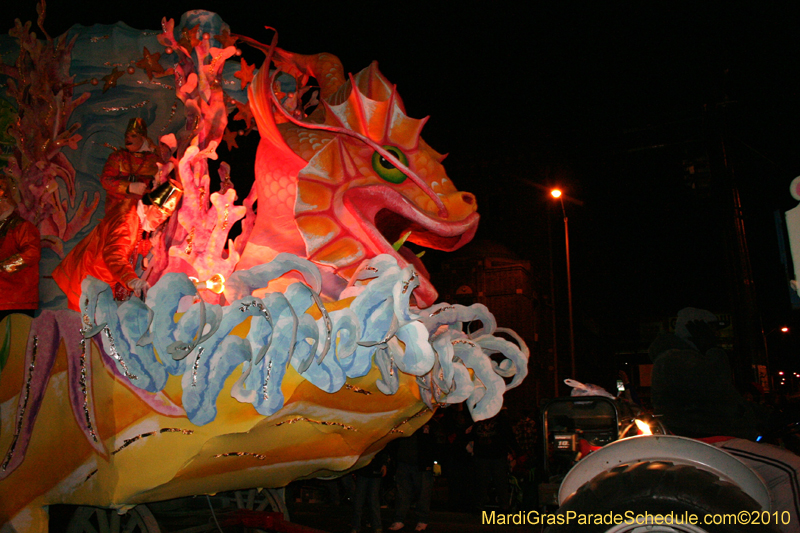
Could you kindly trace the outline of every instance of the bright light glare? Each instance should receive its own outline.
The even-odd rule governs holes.
[[[225,289],[225,277],[221,274],[214,274],[211,278],[206,281],[200,281],[194,277],[188,277],[198,289],[206,289],[220,295]]]
[[[789,331],[789,328],[785,326],[783,327],[781,327],[780,330],[781,332],[786,333]]]
[[[640,434],[643,435],[652,435],[652,431],[647,423],[641,420],[638,419],[634,419]]]
[[[562,194],[562,192],[558,189],[555,189],[551,190],[551,195],[555,198],[559,198]]]

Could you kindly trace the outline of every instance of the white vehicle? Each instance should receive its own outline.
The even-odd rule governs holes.
[[[777,524],[788,524],[790,513],[771,510],[769,490],[761,477],[742,461],[721,449],[697,440],[665,434],[627,436],[637,422],[628,408],[618,401],[603,397],[571,397],[552,400],[543,410],[543,428],[546,442],[545,471],[548,483],[540,484],[540,504],[558,504],[557,515],[551,515],[546,533],[582,532],[591,533],[728,533],[745,531],[766,532],[781,531]],[[565,465],[570,467],[566,475],[562,475]],[[558,485],[557,493],[549,490]]]

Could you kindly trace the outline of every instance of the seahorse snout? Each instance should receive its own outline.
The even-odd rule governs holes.
[[[441,197],[442,201],[446,208],[448,213],[448,219],[453,220],[461,220],[467,217],[477,211],[477,201],[475,197],[472,193],[460,191],[457,191]]]

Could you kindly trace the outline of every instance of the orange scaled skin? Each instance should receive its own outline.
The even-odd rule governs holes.
[[[302,56],[276,49],[274,61],[279,68],[304,82],[311,76],[323,81],[320,88],[322,104],[300,124],[289,122],[273,108],[266,69],[262,68],[250,89],[250,103],[262,137],[256,160],[258,207],[255,225],[238,267],[243,269],[271,260],[278,252],[289,252],[306,257],[328,268],[325,291],[334,298],[363,261],[383,253],[394,255],[401,267],[413,264],[421,275],[421,285],[414,293],[420,307],[431,305],[437,296],[420,261],[407,248],[395,253],[392,243],[411,230],[408,241],[430,248],[453,250],[469,242],[478,226],[477,202],[472,194],[458,191],[441,165],[442,157],[419,137],[424,121],[407,117],[399,96],[373,63],[346,83],[341,64],[337,58],[329,54]],[[373,167],[374,149],[373,145],[400,151],[406,156],[408,169],[415,177],[401,176],[397,183],[382,178]]]

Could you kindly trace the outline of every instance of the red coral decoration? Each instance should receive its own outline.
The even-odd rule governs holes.
[[[228,112],[223,87],[222,73],[225,61],[236,54],[235,47],[218,48],[211,46],[211,39],[208,35],[198,38],[198,26],[182,30],[179,42],[174,37],[174,21],[163,19],[159,43],[177,53],[178,61],[174,68],[177,95],[184,104],[186,116],[186,126],[175,143],[175,153],[172,163],[184,188],[184,194],[179,211],[167,230],[155,243],[153,269],[148,282],[155,283],[162,272],[183,272],[203,280],[220,273],[227,278],[238,261],[240,254],[226,246],[228,234],[234,223],[245,216],[246,207],[234,205],[236,191],[229,186],[223,187],[220,193],[210,193],[208,159],[217,159],[216,149],[224,139],[230,148],[235,146],[235,133],[227,132]],[[214,303],[218,296],[212,293],[202,295]],[[230,184],[226,174],[222,179]],[[232,42],[224,37],[221,42]]]
[[[86,92],[73,100],[74,78],[68,75],[74,39],[67,43],[65,35],[54,40],[42,29],[47,40],[41,42],[30,29],[30,21],[24,25],[16,19],[15,26],[9,33],[19,42],[20,50],[15,65],[0,64],[3,73],[9,76],[7,93],[16,100],[18,111],[17,121],[9,128],[9,134],[16,140],[16,150],[9,160],[5,171],[16,183],[20,194],[19,213],[39,228],[44,243],[61,255],[63,242],[71,238],[88,223],[99,201],[98,193],[89,204],[86,193],[71,219],[67,221],[67,211],[75,200],[75,170],[61,151],[64,146],[74,149],[82,137],[75,132],[81,127],[77,123],[67,127],[72,111],[90,97]],[[45,11],[44,1],[37,8],[41,28]]]

